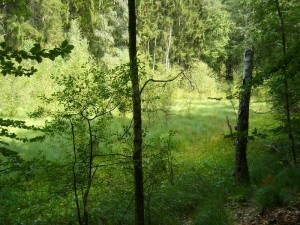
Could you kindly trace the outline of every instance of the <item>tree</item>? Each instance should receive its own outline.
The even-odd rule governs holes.
[[[59,87],[51,94],[46,93],[42,98],[44,103],[36,112],[32,113],[33,116],[42,117],[47,116],[51,117],[51,121],[47,122],[46,131],[55,137],[59,136],[63,138],[64,142],[68,143],[67,153],[69,157],[65,157],[61,162],[65,167],[67,172],[64,178],[68,180],[68,187],[65,191],[73,195],[72,202],[75,206],[78,225],[94,224],[91,214],[92,206],[91,195],[96,191],[92,191],[94,186],[94,182],[99,176],[100,168],[113,164],[117,164],[116,160],[112,157],[115,154],[105,154],[108,150],[100,147],[102,143],[105,147],[107,143],[111,141],[111,134],[109,128],[111,116],[111,112],[117,108],[120,104],[119,100],[127,91],[127,86],[122,83],[127,84],[129,79],[123,80],[127,74],[119,72],[123,75],[118,77],[117,69],[113,70],[108,73],[99,70],[95,60],[92,55],[88,50],[88,42],[86,38],[82,38],[81,32],[76,21],[71,21],[71,26],[68,35],[68,39],[75,47],[71,56],[64,60],[60,60],[58,65],[59,69],[54,71],[51,77]],[[105,157],[105,162],[103,162],[101,157]],[[98,189],[102,188],[98,185]]]
[[[14,47],[16,49],[22,48],[25,40],[31,39],[36,43],[45,44],[49,47],[52,47],[62,42],[65,38],[65,29],[68,23],[68,13],[66,5],[60,0],[43,1],[31,0],[19,1],[21,0],[15,0],[11,1],[4,1],[0,11],[3,21],[0,26],[1,28],[0,32],[3,36],[4,41],[9,45]]]
[[[66,0],[69,6],[69,14],[71,19],[77,19],[83,32],[85,37],[89,40],[89,49],[100,63],[103,68],[110,66],[105,65],[105,61],[108,56],[115,56],[118,52],[125,48],[128,41],[127,26],[128,12],[126,0],[110,0],[106,1],[96,0],[88,0],[90,1],[79,0],[75,1],[71,0]],[[102,58],[106,58],[103,61]]]
[[[232,75],[233,67],[240,61],[235,59],[234,55],[238,54],[240,46],[255,46],[256,52],[256,63],[255,70],[257,74],[254,82],[255,86],[264,85],[265,90],[270,90],[269,93],[265,91],[265,97],[268,98],[270,94],[275,115],[279,123],[277,127],[271,131],[276,133],[277,138],[283,140],[282,135],[286,135],[288,142],[283,145],[288,147],[292,157],[293,165],[296,162],[295,135],[298,131],[299,117],[297,111],[299,108],[299,92],[296,87],[299,83],[297,68],[299,59],[297,54],[299,34],[299,26],[294,25],[300,23],[299,10],[299,1],[274,0],[262,1],[251,1],[247,0],[239,1],[231,0],[226,3],[230,11],[234,9],[231,17],[234,22],[233,33],[230,43],[227,47],[227,54],[228,54],[226,66],[228,78]]]
[[[236,156],[235,161],[235,173],[234,173],[237,183],[246,183],[250,181],[247,159],[247,150],[249,118],[249,107],[250,101],[251,85],[253,66],[253,55],[254,53],[252,49],[246,49],[244,56],[244,63],[243,84],[240,91],[240,100],[238,116],[237,127],[237,137],[235,145],[235,152]]]
[[[170,65],[175,64],[185,67],[189,66],[193,60],[198,59],[206,60],[209,65],[219,72],[219,66],[223,63],[225,56],[225,46],[227,45],[230,25],[228,18],[229,14],[225,11],[224,6],[219,0],[191,1],[185,2],[181,0],[170,1],[166,0],[157,2],[146,0],[139,2],[138,9],[138,32],[140,39],[139,44],[141,51],[147,54],[152,58],[151,62],[155,69],[157,63],[162,62],[168,69]]]
[[[129,47],[130,69],[130,76],[132,88],[132,100],[133,122],[133,130],[134,134],[133,147],[134,178],[135,182],[135,225],[144,225],[144,194],[143,173],[142,150],[142,129],[141,100],[141,96],[139,82],[139,78],[137,58],[137,45],[136,38],[137,34],[136,27],[136,4],[135,0],[128,0],[129,18]]]
[[[231,15],[227,19],[229,26],[229,40],[225,48],[226,53],[225,60],[225,79],[228,81],[233,81],[234,77],[233,78],[234,72],[241,72],[237,70],[242,62],[242,60],[239,56],[243,54],[243,50],[249,46],[256,46],[255,39],[258,35],[256,32],[257,29],[253,23],[253,11],[251,8],[252,2],[247,0],[229,0],[224,2],[226,11]]]
[[[281,41],[282,49],[282,53],[284,61],[283,68],[283,77],[284,89],[284,93],[285,111],[286,121],[285,125],[287,130],[288,136],[288,138],[290,142],[290,150],[292,158],[293,164],[296,165],[296,156],[295,143],[294,136],[292,131],[291,118],[290,97],[290,95],[287,70],[288,65],[286,57],[287,52],[286,51],[287,46],[286,39],[286,30],[284,21],[284,17],[282,8],[280,5],[279,0],[275,0],[276,7],[280,24]]]
[[[255,18],[255,25],[258,33],[260,34],[257,38],[257,62],[261,75],[267,80],[266,84],[270,87],[270,92],[272,99],[273,107],[276,111],[276,116],[280,123],[278,127],[274,130],[278,136],[281,134],[287,136],[288,144],[286,144],[291,154],[292,164],[296,164],[296,147],[294,137],[294,133],[298,131],[299,118],[297,110],[299,109],[299,92],[297,86],[299,82],[297,68],[299,64],[299,58],[296,49],[299,49],[298,41],[299,33],[299,28],[294,25],[299,23],[300,19],[298,11],[300,6],[298,1],[272,0],[263,2],[259,1],[255,1],[252,7]]]

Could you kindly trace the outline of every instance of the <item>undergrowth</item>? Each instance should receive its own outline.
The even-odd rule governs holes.
[[[268,146],[274,142],[270,136],[263,140],[258,138],[248,144],[248,161],[252,185],[246,186],[236,186],[232,174],[234,167],[234,146],[232,140],[224,139],[224,135],[229,132],[226,122],[227,115],[232,126],[235,122],[235,115],[229,102],[221,101],[198,101],[194,100],[184,111],[173,110],[167,118],[163,113],[157,114],[159,123],[145,125],[144,155],[145,169],[145,210],[146,224],[157,225],[161,224],[168,225],[187,224],[202,225],[225,225],[230,224],[231,211],[226,207],[229,201],[238,205],[246,203],[259,207],[261,210],[287,204],[297,204],[294,197],[299,194],[300,184],[300,173],[299,168],[289,168],[284,160],[286,152],[272,152]],[[107,224],[133,224],[134,219],[133,206],[133,182],[131,166],[126,164],[101,169],[96,176],[95,185],[92,189],[90,210],[91,216],[91,221],[101,221]],[[50,160],[62,158],[69,147],[66,143],[58,138],[48,138],[45,143],[36,143],[24,146],[17,143],[11,143],[11,146],[17,149],[25,156],[33,152],[39,152],[47,145],[44,152]],[[265,106],[259,105],[256,110],[255,105],[250,116],[250,130],[256,128],[261,132],[267,133],[270,126],[264,126],[274,122],[272,116],[263,114],[257,114],[256,111],[265,110]],[[69,192],[66,196],[64,211],[70,221],[74,220],[74,203],[71,199],[73,194]],[[128,118],[117,117],[113,122],[112,130],[120,133],[125,130],[130,122]],[[9,201],[14,202],[15,197],[8,194],[3,197],[7,205],[6,209],[0,207],[1,211],[11,209]],[[124,143],[118,145],[115,150],[131,149]],[[20,203],[18,207],[25,205],[31,208],[30,198],[26,203]],[[16,196],[22,196],[22,190],[16,190]],[[26,218],[15,212],[15,217]],[[53,210],[53,219],[59,210]],[[22,224],[30,224],[30,219],[27,220]],[[35,197],[34,191],[31,198]]]
[[[267,209],[274,208],[279,206],[283,206],[291,204],[291,205],[295,204],[296,205],[300,203],[298,195],[300,188],[300,168],[293,168],[289,167],[279,171],[276,175],[268,177],[269,181],[267,184],[262,184],[263,186],[258,188],[256,192],[254,197],[254,201],[259,208],[259,209],[263,211]]]

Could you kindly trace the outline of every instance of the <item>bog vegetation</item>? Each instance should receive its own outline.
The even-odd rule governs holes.
[[[1,76],[0,101],[0,225],[17,224],[77,224],[81,225],[120,224],[174,225],[185,224],[213,225],[242,224],[236,214],[240,208],[249,207],[262,214],[277,207],[300,207],[300,173],[299,164],[300,128],[300,42],[300,2],[296,0],[232,0],[228,1],[214,0],[134,1],[114,0],[50,0],[46,1],[28,0],[4,0],[0,5]],[[251,90],[251,95],[248,133],[236,131],[239,106],[244,90]],[[237,177],[236,143],[241,134],[247,139],[246,161],[249,173],[241,182]],[[253,79],[242,88],[244,63],[243,56],[245,49],[254,50]],[[132,43],[128,30],[129,12],[136,12],[137,21],[136,27],[129,26],[137,32],[136,43]],[[138,123],[136,111],[140,96],[142,125]],[[137,58],[133,57],[132,45],[137,48]],[[139,140],[136,135],[139,124],[142,128]],[[137,141],[142,141],[140,152],[136,147]],[[133,5],[137,6],[134,11],[127,10]],[[135,71],[139,78],[134,80]]]

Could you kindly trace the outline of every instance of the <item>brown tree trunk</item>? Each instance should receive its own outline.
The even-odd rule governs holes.
[[[249,173],[247,161],[247,150],[248,134],[249,112],[250,97],[251,91],[251,86],[249,82],[252,78],[253,64],[253,59],[254,53],[252,49],[246,49],[244,55],[244,64],[243,81],[243,85],[240,94],[240,100],[238,116],[237,133],[237,139],[235,145],[235,151],[236,155],[235,160],[235,177],[237,183],[247,183],[250,181],[249,177]]]
[[[133,153],[134,170],[135,192],[135,225],[144,225],[144,196],[143,177],[142,154],[142,129],[141,106],[141,96],[139,84],[137,57],[136,34],[136,19],[135,0],[128,0],[129,18],[129,47],[130,69],[130,75],[132,87],[133,118],[133,130],[134,134]]]

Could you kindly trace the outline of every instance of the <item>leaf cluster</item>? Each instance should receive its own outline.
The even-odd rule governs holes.
[[[45,139],[45,135],[38,135],[32,138],[25,137],[21,137],[14,132],[10,132],[8,128],[16,128],[34,131],[43,131],[44,129],[42,128],[31,125],[31,126],[26,125],[25,121],[6,119],[0,118],[0,152],[4,157],[8,158],[12,158],[18,161],[21,161],[21,158],[16,151],[14,151],[8,148],[9,146],[8,142],[4,140],[4,141],[1,139],[6,138],[23,142],[23,143],[30,142],[37,142],[44,141]]]
[[[54,48],[50,50],[43,49],[40,44],[35,44],[28,52],[23,50],[14,50],[12,46],[7,46],[5,42],[0,43],[1,50],[0,48],[0,67],[1,71],[4,76],[11,74],[17,76],[31,76],[38,70],[32,66],[31,68],[24,68],[21,64],[23,60],[29,60],[36,61],[41,64],[43,58],[47,58],[51,60],[55,60],[58,56],[65,57],[70,54],[74,46],[69,44],[67,40],[64,40],[59,47]]]

